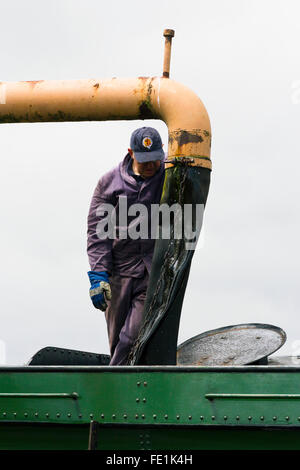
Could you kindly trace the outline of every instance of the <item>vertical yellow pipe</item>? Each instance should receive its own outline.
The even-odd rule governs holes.
[[[163,77],[168,78],[169,78],[170,74],[170,68],[171,52],[172,38],[173,38],[175,34],[174,30],[170,29],[165,29],[163,34],[165,38],[164,60],[163,67]]]

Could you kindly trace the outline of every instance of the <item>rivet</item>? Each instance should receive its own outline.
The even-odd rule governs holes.
[[[144,443],[144,441],[140,441],[140,445],[143,445]]]
[[[141,400],[138,398],[136,398],[136,402],[139,402]]]
[[[287,416],[284,418],[288,421],[289,420],[289,416]]]
[[[211,419],[214,420],[215,418],[215,416],[211,416]]]
[[[48,418],[49,417],[49,413],[46,413],[46,417]]]
[[[146,402],[146,398],[143,398],[143,402],[145,403]]]
[[[150,441],[146,441],[146,445],[150,445]]]
[[[135,416],[135,417],[137,420],[139,416],[138,415],[137,413]]]
[[[60,417],[60,413],[56,413],[58,414],[55,416]]]
[[[101,418],[104,418],[104,414],[101,414]]]
[[[256,339],[261,339],[261,337],[259,336],[257,336]]]
[[[143,420],[145,417],[145,415],[143,414],[141,416]]]
[[[249,415],[248,420],[252,420],[252,416],[250,416]]]
[[[12,414],[15,416],[17,416],[17,413],[15,412]],[[36,415],[37,417],[37,412]]]
[[[191,420],[192,418],[191,414],[190,416],[189,414],[188,419]]]
[[[28,417],[28,413],[27,412],[23,414],[25,415],[23,416]]]
[[[90,414],[90,418],[93,418],[93,414]]]
[[[82,418],[82,414],[79,414],[78,417],[81,418]]]
[[[236,416],[236,420],[239,420],[240,418],[240,416]]]
[[[147,382],[144,382],[144,386],[147,386]]]
[[[125,414],[123,415],[124,419],[127,419],[127,415]]]
[[[145,433],[145,438],[148,439],[150,438],[150,435],[146,434]]]
[[[275,417],[274,415],[273,420],[276,421],[277,419],[276,415]]]
[[[156,419],[157,417],[156,413],[155,415],[154,413],[153,418]]]
[[[70,417],[71,417],[71,413],[68,413],[67,416]]]
[[[178,421],[180,419],[180,415],[177,415],[176,418]]]
[[[35,416],[38,417],[38,413],[36,411]]]
[[[203,420],[205,418],[202,416],[200,416],[200,420]]]
[[[224,416],[224,420],[227,420],[227,416]]]
[[[141,384],[141,382],[137,382],[137,386],[140,386]]]
[[[6,412],[3,412],[3,416],[6,416]]]
[[[264,416],[261,416],[260,419],[263,420],[264,420]]]
[[[113,413],[112,418],[115,419],[116,417],[115,413],[114,415]]]
[[[166,419],[168,419],[168,415],[167,414],[163,417]]]
[[[300,417],[298,417],[298,421],[300,421]]]

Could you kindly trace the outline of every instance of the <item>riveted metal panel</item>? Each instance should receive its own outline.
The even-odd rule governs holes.
[[[93,419],[101,424],[139,424],[143,426],[159,424],[169,424],[175,427],[182,425],[233,426],[269,426],[300,427],[300,402],[299,387],[300,371],[298,367],[285,367],[249,366],[247,367],[200,368],[168,367],[93,367],[89,368],[79,367],[27,367],[14,369],[2,368],[0,372],[0,422],[29,422],[34,423],[89,424]]]

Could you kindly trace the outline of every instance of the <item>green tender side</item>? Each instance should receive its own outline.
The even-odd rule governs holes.
[[[94,422],[93,446],[99,449],[114,450],[129,449],[174,450],[215,449],[300,449],[300,368],[296,366],[275,367],[261,366],[227,367],[178,367],[174,366],[84,367],[29,366],[25,367],[1,367],[0,372],[0,449],[88,449],[90,423]]]

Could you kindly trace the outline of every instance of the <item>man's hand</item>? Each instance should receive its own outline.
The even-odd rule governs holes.
[[[105,311],[107,306],[106,300],[111,300],[111,289],[110,287],[108,273],[104,271],[103,272],[89,271],[88,274],[91,285],[90,292],[90,296],[92,301],[95,308]]]

